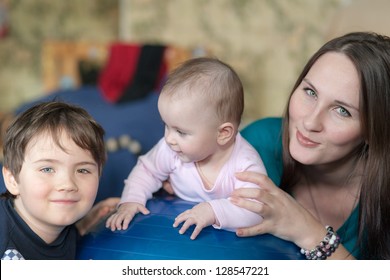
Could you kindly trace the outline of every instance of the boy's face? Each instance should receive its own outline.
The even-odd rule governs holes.
[[[7,187],[13,195],[17,195],[15,202],[15,209],[28,225],[39,235],[43,232],[61,231],[63,227],[74,223],[81,218],[90,210],[96,197],[99,180],[98,166],[91,155],[89,151],[83,150],[70,139],[67,134],[63,133],[61,140],[64,150],[57,146],[50,135],[45,134],[34,137],[30,142],[26,148],[24,161],[17,181],[13,176],[8,173],[5,177]]]

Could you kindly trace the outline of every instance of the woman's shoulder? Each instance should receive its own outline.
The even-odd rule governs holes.
[[[241,130],[241,134],[255,149],[259,154],[267,170],[268,175],[276,185],[279,185],[280,180],[283,167],[282,166],[282,118],[274,117],[269,117],[254,121]]]
[[[274,117],[270,117],[266,118],[260,119],[249,124],[241,130],[241,135],[257,149],[259,146],[268,145],[274,146],[278,143],[281,143],[282,122],[282,118]]]
[[[280,117],[266,117],[268,118],[264,118],[256,120],[250,123],[244,127],[241,131],[241,133],[246,135],[255,134],[262,134],[266,131],[272,131],[280,133],[282,125],[282,118]]]

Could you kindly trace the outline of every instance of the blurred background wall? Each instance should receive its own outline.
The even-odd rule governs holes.
[[[390,1],[382,0],[324,0],[320,1],[304,0],[99,0],[80,1],[76,0],[28,0],[0,0],[0,111],[12,110],[24,102],[49,93],[43,82],[43,66],[44,62],[43,45],[49,41],[90,42],[105,44],[119,41],[143,43],[155,43],[175,45],[193,49],[203,49],[234,67],[243,81],[246,97],[246,106],[244,114],[244,123],[265,116],[277,116],[282,114],[288,94],[305,62],[326,40],[346,32],[359,30],[380,32],[390,35],[388,15],[390,11]]]

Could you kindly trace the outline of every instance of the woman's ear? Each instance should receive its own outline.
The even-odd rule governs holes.
[[[232,123],[228,122],[226,122],[219,126],[218,130],[218,134],[217,141],[219,145],[224,145],[230,141],[230,140],[236,136],[236,131],[235,127]]]
[[[19,195],[19,190],[18,183],[15,177],[10,170],[3,166],[2,171],[4,182],[8,191],[12,194],[16,196]]]

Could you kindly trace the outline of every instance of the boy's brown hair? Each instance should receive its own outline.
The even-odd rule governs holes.
[[[87,111],[80,107],[62,102],[54,101],[40,103],[28,109],[20,115],[15,118],[6,131],[3,149],[4,159],[3,164],[5,168],[9,169],[17,180],[24,161],[26,147],[33,138],[46,133],[52,136],[55,143],[61,148],[63,148],[61,144],[61,136],[62,132],[66,132],[73,141],[81,148],[89,151],[99,167],[99,174],[101,174],[103,166],[106,160],[106,155],[104,143],[104,129],[91,117]]]

